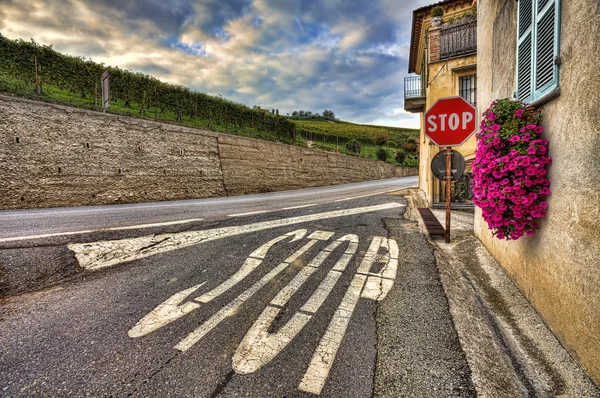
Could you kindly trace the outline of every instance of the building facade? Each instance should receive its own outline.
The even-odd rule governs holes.
[[[515,98],[542,109],[544,137],[550,141],[550,155],[554,162],[547,168],[552,193],[548,198],[548,212],[535,236],[522,238],[517,241],[503,241],[493,237],[477,208],[475,216],[475,233],[481,240],[548,324],[558,338],[596,383],[600,384],[600,81],[600,1],[594,0],[480,0],[478,6],[478,81],[477,104],[479,116],[496,98]]]
[[[477,24],[476,7],[473,0],[451,0],[444,1],[414,10],[413,15],[409,63],[409,72],[417,75],[405,78],[405,111],[421,114],[419,152],[420,165],[419,176],[419,188],[425,193],[430,205],[444,200],[444,183],[433,176],[430,165],[434,156],[442,150],[430,142],[424,133],[424,112],[440,98],[460,96],[476,106],[477,96]],[[459,184],[467,189],[470,172],[470,164],[474,157],[476,140],[474,135],[460,147],[454,147],[466,158],[466,183]],[[468,198],[469,192],[459,192],[455,188],[454,193],[459,201]],[[440,12],[440,8],[443,13],[440,24],[433,20],[432,13]]]

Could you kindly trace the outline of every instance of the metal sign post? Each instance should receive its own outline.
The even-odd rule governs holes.
[[[452,151],[451,147],[447,147],[445,155],[446,155],[446,173],[445,177],[446,181],[446,214],[445,237],[445,242],[450,243],[451,212],[451,190],[452,168],[451,162],[452,160]]]
[[[452,146],[459,146],[466,142],[476,129],[475,118],[476,120],[476,109],[469,103],[461,97],[449,97],[439,99],[427,110],[424,116],[425,122],[425,135],[437,146],[441,148],[446,148],[445,155],[445,176],[436,176],[438,178],[444,178],[446,185],[446,217],[445,240],[446,244],[450,242],[451,190],[451,183],[453,175],[452,164],[453,153]],[[461,175],[464,170],[464,161],[460,173]],[[435,174],[434,162],[432,160],[432,168]],[[457,164],[457,171],[460,168]]]

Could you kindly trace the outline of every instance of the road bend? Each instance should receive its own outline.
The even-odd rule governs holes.
[[[0,257],[5,264],[32,256],[22,266],[64,262],[82,270],[74,277],[58,281],[43,289],[11,296],[0,301],[0,396],[276,397],[475,396],[468,369],[437,274],[433,249],[414,223],[403,218],[408,202],[398,190],[416,185],[414,177],[242,197],[144,204],[0,212]]]

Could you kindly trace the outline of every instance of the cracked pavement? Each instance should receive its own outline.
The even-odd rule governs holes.
[[[38,396],[241,397],[311,397],[317,389],[322,397],[423,396],[474,396],[469,369],[456,334],[437,274],[431,244],[403,215],[408,201],[401,195],[383,194],[289,210],[278,210],[242,217],[207,217],[192,228],[170,226],[164,230],[115,232],[40,240],[40,247],[69,246],[77,264],[98,264],[97,260],[113,262],[103,267],[90,266],[73,277],[39,291],[13,296],[0,301],[0,396]],[[175,347],[191,335],[193,343],[183,351]],[[304,229],[295,239],[281,239],[281,235]],[[358,239],[335,245],[331,243],[348,235]],[[247,260],[248,268],[228,282]],[[212,318],[224,307],[229,308],[222,317]],[[144,319],[143,328],[136,332],[135,326]],[[314,203],[315,197],[306,197],[304,203]],[[324,191],[319,188],[314,196],[322,196]],[[397,254],[391,241],[398,244]]]

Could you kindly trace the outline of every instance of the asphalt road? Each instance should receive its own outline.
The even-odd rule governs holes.
[[[18,250],[38,250],[36,255],[60,246],[87,272],[45,290],[11,297],[0,303],[0,396],[270,397],[474,396],[469,371],[448,311],[448,305],[439,282],[431,247],[412,222],[402,219],[408,201],[402,196],[389,191],[415,185],[414,177],[370,183],[243,197],[154,204],[2,213],[0,224],[12,219],[14,229],[3,230],[2,237],[38,236],[9,242]],[[114,227],[188,220],[201,219],[188,223],[110,231]],[[95,232],[72,234],[65,233],[88,230]]]
[[[83,231],[87,232],[111,228],[131,228],[139,230],[139,226],[146,226],[155,224],[182,223],[181,225],[201,220],[211,221],[224,219],[232,215],[280,210],[292,207],[323,204],[387,192],[391,190],[417,186],[418,177],[414,176],[324,187],[251,195],[190,200],[103,206],[96,206],[6,211],[0,211],[0,242],[10,238]]]

